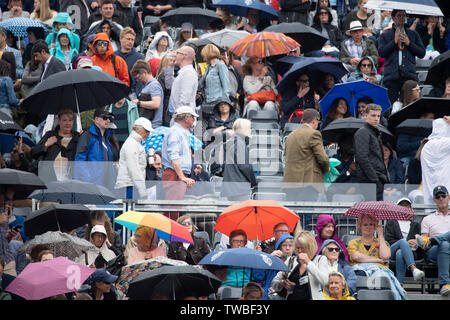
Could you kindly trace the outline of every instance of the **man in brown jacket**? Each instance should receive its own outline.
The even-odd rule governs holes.
[[[288,136],[286,140],[285,149],[286,162],[283,180],[283,187],[289,201],[316,201],[319,192],[323,192],[324,174],[330,170],[328,157],[325,152],[321,133],[317,130],[320,120],[320,114],[314,109],[306,109],[303,114],[302,125]]]

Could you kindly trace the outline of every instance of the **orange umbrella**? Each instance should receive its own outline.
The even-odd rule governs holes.
[[[216,230],[228,236],[233,230],[240,229],[244,230],[247,234],[248,239],[264,241],[273,237],[273,227],[280,223],[285,223],[288,225],[290,232],[293,232],[296,224],[299,220],[298,215],[291,210],[281,205],[277,202],[272,200],[248,200],[238,204],[230,206],[224,210],[218,218],[215,227]]]
[[[235,42],[229,50],[238,56],[255,56],[261,58],[277,55],[286,54],[301,46],[298,42],[282,33],[270,32],[261,32],[249,35]]]

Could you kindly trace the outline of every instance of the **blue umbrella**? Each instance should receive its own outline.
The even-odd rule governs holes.
[[[323,120],[326,117],[333,102],[336,98],[344,98],[347,102],[349,106],[349,110],[356,118],[357,110],[357,100],[363,97],[370,97],[374,103],[380,105],[383,112],[389,108],[390,108],[390,102],[387,93],[387,89],[363,80],[351,82],[337,84],[318,102],[321,108]]]
[[[389,10],[391,11],[395,9],[399,10],[403,10],[407,13],[412,15],[435,16],[444,16],[441,10],[434,0],[370,0],[363,6],[368,9],[385,10]]]
[[[315,72],[319,71],[325,73],[330,73],[338,79],[340,79],[349,72],[344,66],[341,61],[333,58],[323,57],[319,58],[309,57],[285,57],[277,60],[277,68],[281,68],[281,71],[287,72],[279,82],[276,87],[279,92],[283,93],[291,89],[296,87],[295,83],[298,79],[301,73],[308,72],[313,75]],[[291,68],[289,69],[289,64],[293,64]]]
[[[23,137],[22,142],[32,147],[36,144],[25,134],[27,133],[19,132],[19,134],[15,133],[17,134],[0,133],[0,153],[10,153],[14,147],[14,144],[18,142],[17,141],[16,137],[21,136]]]
[[[14,18],[11,18],[4,21],[0,23],[0,26],[13,33],[13,35],[19,38],[26,38],[28,35],[26,30],[30,27],[38,28],[42,28],[46,33],[48,31],[47,27],[43,24],[36,20],[31,19],[27,18],[18,17]]]
[[[214,251],[206,255],[198,264],[201,265],[213,265],[228,266],[263,270],[290,271],[280,258],[271,255],[267,253],[244,247],[245,248],[236,248],[218,251]]]
[[[227,7],[233,15],[244,17],[248,16],[247,15],[247,10],[251,8],[260,11],[260,19],[278,20],[278,12],[270,6],[263,3],[258,0],[224,0],[216,1],[218,0],[213,0],[213,5],[220,7]]]
[[[143,142],[143,146],[145,147],[146,152],[148,152],[148,149],[152,148],[156,151],[161,151],[162,149],[162,145],[164,138],[165,135],[169,129],[169,127],[161,126],[150,132],[149,136],[145,142]],[[196,151],[203,146],[203,143],[196,137],[190,134],[189,139],[189,143],[195,152]]]

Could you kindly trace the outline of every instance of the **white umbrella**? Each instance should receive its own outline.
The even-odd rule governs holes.
[[[407,14],[413,15],[434,16],[444,16],[441,10],[434,0],[369,0],[364,7],[368,9],[379,10],[405,10]]]

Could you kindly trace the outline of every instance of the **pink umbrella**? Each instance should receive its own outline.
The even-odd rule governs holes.
[[[38,300],[65,293],[77,291],[83,283],[95,270],[72,261],[64,257],[58,257],[48,261],[32,263],[28,264],[25,268],[9,285],[5,290],[6,291],[22,297],[27,300]]]

